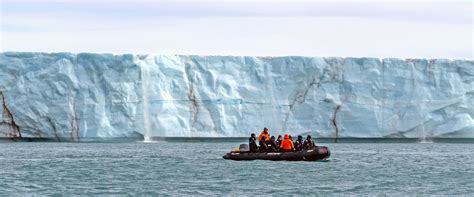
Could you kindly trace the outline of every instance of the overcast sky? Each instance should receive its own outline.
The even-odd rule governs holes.
[[[310,56],[377,57],[412,57],[437,58],[474,59],[473,44],[473,5],[472,1],[324,1],[244,1],[240,0],[220,1],[163,1],[77,0],[0,0],[1,12],[1,51],[79,52],[124,53],[198,54],[205,55],[243,55],[276,56],[299,55]]]

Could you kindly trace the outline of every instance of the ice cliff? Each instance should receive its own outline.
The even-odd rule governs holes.
[[[293,134],[310,133],[319,137],[455,137],[474,138],[474,60],[420,59],[334,58],[304,57],[249,57],[165,55],[119,55],[82,53],[78,54],[64,53],[25,53],[5,52],[0,54],[0,120],[0,137],[58,137],[76,140],[89,137],[123,137],[139,135],[169,137],[206,137],[247,136],[251,132],[259,132],[264,127],[268,127],[273,135],[288,132]]]

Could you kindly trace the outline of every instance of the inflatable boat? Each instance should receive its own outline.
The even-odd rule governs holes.
[[[310,149],[298,151],[286,152],[260,152],[252,153],[246,149],[241,149],[247,144],[242,144],[241,147],[237,150],[232,151],[223,156],[224,159],[237,160],[258,160],[289,161],[309,161],[326,160],[330,157],[330,152],[328,148],[324,146],[317,146]]]

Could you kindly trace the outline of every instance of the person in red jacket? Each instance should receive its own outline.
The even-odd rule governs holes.
[[[282,142],[280,146],[280,150],[284,152],[290,152],[294,150],[294,145],[292,140],[290,139],[288,134],[285,134],[284,136],[284,140]]]

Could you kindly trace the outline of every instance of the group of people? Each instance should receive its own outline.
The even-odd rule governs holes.
[[[252,133],[249,139],[249,144],[250,152],[284,152],[299,151],[307,149],[311,149],[311,148],[316,146],[310,135],[307,136],[306,140],[303,141],[303,137],[300,135],[298,135],[297,139],[294,143],[291,135],[285,134],[283,138],[280,134],[276,140],[274,136],[270,136],[267,128],[264,128],[260,135],[258,137],[259,146],[257,146],[257,139],[254,133]]]

